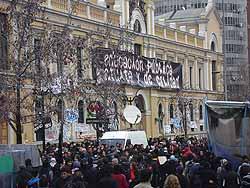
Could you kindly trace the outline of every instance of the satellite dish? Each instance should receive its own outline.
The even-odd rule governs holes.
[[[136,106],[132,105],[127,105],[125,109],[124,110],[123,114],[126,120],[127,121],[131,124],[137,124],[141,121],[142,115],[140,111]]]

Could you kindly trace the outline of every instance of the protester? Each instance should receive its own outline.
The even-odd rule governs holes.
[[[126,177],[123,173],[122,175],[122,170],[120,166],[121,165],[115,164],[117,165],[114,165],[113,169],[112,178],[117,182],[118,186],[118,188],[128,188],[128,183],[126,179]]]
[[[153,188],[151,185],[150,180],[151,182],[151,176],[152,174],[150,170],[148,169],[143,169],[140,174],[140,178],[139,182],[141,182],[134,187],[135,188]]]
[[[182,166],[180,164],[176,169],[176,174],[180,183],[181,187],[182,188],[188,188],[188,182],[187,177],[184,176],[183,173],[184,170]]]
[[[225,167],[226,172],[223,178],[222,185],[223,188],[240,188],[240,179],[236,172],[234,171],[233,171],[231,163],[227,163]]]
[[[27,188],[29,183],[35,184],[32,186],[38,186],[38,180],[40,188],[132,188],[173,188],[225,188],[239,188],[241,182],[241,188],[249,187],[250,166],[246,156],[238,169],[239,176],[232,168],[229,160],[217,157],[212,153],[208,151],[208,143],[206,138],[199,139],[194,137],[187,140],[183,138],[177,137],[175,139],[157,138],[152,138],[148,140],[149,145],[145,148],[140,145],[127,144],[124,150],[121,144],[117,143],[113,145],[99,144],[97,141],[83,140],[79,143],[63,143],[63,158],[60,158],[59,151],[56,144],[46,144],[46,150],[42,156],[43,164],[38,172],[32,167],[31,160],[26,160],[26,166],[21,167],[17,175],[17,188]]]
[[[32,177],[32,174],[23,166],[18,167],[20,168],[20,169],[17,174],[16,183],[16,187],[19,188],[27,188],[28,182]]]
[[[164,187],[162,188],[181,188],[181,186],[177,176],[170,174],[172,175],[167,176],[166,181],[165,179]]]

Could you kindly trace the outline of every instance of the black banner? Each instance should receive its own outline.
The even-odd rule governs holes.
[[[96,48],[93,56],[92,61],[94,65],[94,74],[98,84],[109,82],[120,84],[124,84],[145,87],[149,87],[172,88],[176,89],[178,88],[182,88],[182,66],[181,64],[168,61],[164,61],[159,59],[153,58],[142,57],[129,52],[114,50],[106,48]]]

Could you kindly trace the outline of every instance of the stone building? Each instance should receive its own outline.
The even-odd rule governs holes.
[[[153,1],[149,0],[144,1],[138,0],[93,0],[91,1],[80,1],[74,13],[71,17],[71,26],[74,36],[87,36],[88,33],[94,33],[96,39],[101,38],[100,31],[108,28],[110,32],[110,37],[109,41],[99,44],[102,50],[107,49],[113,53],[112,48],[112,44],[116,44],[121,38],[127,41],[120,46],[118,53],[123,57],[126,56],[143,63],[142,69],[150,69],[151,78],[146,77],[144,73],[140,72],[131,72],[131,74],[137,75],[142,74],[142,82],[135,82],[133,79],[121,85],[125,92],[124,94],[131,103],[139,108],[142,114],[142,119],[139,124],[133,125],[133,129],[141,129],[146,131],[148,137],[168,136],[175,135],[184,134],[185,127],[188,135],[198,135],[205,134],[203,104],[204,100],[216,100],[224,98],[223,73],[222,34],[221,21],[213,7],[208,6],[198,13],[194,15],[199,21],[194,24],[192,19],[189,26],[166,25],[160,18],[155,19],[154,14],[155,7]],[[65,135],[69,136],[65,139],[77,139],[80,133],[84,135],[90,135],[94,133],[92,126],[86,124],[87,112],[87,108],[90,100],[80,96],[76,97],[71,96],[64,98],[64,101],[54,100],[51,105],[59,106],[65,109],[73,108],[78,112],[80,121],[72,123],[64,123]],[[48,0],[42,5],[46,7],[45,11],[46,23],[59,28],[64,26],[66,22],[69,10],[71,6],[71,1],[61,0]],[[34,123],[28,121],[23,123],[23,142],[30,142],[37,141],[41,138],[34,132]],[[52,115],[52,128],[46,129],[47,139],[57,139],[60,125],[59,120],[53,116],[60,116],[54,113]],[[118,123],[117,124],[119,130],[131,129],[131,125],[124,119],[122,113],[124,109],[123,105],[117,104]],[[95,74],[94,67],[89,67],[85,73],[84,78],[92,80],[92,87],[95,87],[96,81],[99,77]],[[14,143],[15,137],[13,130],[8,125],[8,133],[6,138],[9,143]],[[80,55],[82,65],[90,65],[91,57],[86,57],[86,55]],[[5,14],[7,5],[0,1],[1,15]],[[56,73],[58,65],[54,64],[49,66],[49,70]],[[172,85],[165,81],[164,73],[170,75]],[[41,27],[41,20],[37,20],[33,26],[37,28]],[[193,31],[198,31],[198,27],[202,29],[204,35],[199,35]],[[123,38],[119,36],[124,28],[127,28]],[[126,65],[115,64],[122,70]],[[30,110],[31,114],[35,114],[35,108]],[[180,71],[175,72],[177,66],[181,67]],[[120,83],[115,79],[111,79],[113,83]],[[169,68],[170,72],[166,73],[165,66]],[[126,38],[125,34],[134,37]],[[79,54],[86,54],[84,50]],[[157,73],[155,66],[159,66]],[[0,45],[2,50],[5,45]],[[99,57],[100,54],[94,54]],[[117,58],[120,55],[115,54]],[[173,81],[174,78],[179,81]]]
[[[201,11],[209,4],[215,4],[212,6],[216,7],[216,8],[222,21],[222,25],[224,29],[223,40],[224,45],[225,71],[225,84],[226,92],[225,96],[228,100],[245,101],[249,98],[248,94],[249,86],[249,74],[246,67],[249,67],[248,44],[248,34],[247,30],[248,26],[248,13],[249,9],[247,5],[250,1],[243,0],[239,1],[229,0],[155,0],[155,15],[158,16],[166,14],[170,17],[175,11],[179,12],[187,9],[187,16],[191,12],[197,12]],[[173,18],[171,22],[175,21]]]

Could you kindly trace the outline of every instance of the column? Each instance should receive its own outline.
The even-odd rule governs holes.
[[[156,56],[156,51],[154,46],[152,49],[152,57],[155,58]]]
[[[167,51],[164,51],[164,57],[163,55],[164,60],[168,60],[168,55],[167,57],[168,53]]]
[[[121,24],[120,22],[121,26],[127,25],[126,24],[126,19],[125,21],[126,15],[125,16],[126,11],[125,13],[126,9],[125,10],[126,6],[125,8],[126,1],[125,0],[121,0],[120,4],[121,2],[121,14],[122,12],[121,17],[121,22],[120,20]]]
[[[199,58],[195,57],[194,66],[194,89],[198,89],[199,87],[199,82],[198,67],[198,59]]]
[[[209,61],[209,72],[208,70],[209,74],[209,90],[212,90],[212,61]]]
[[[87,4],[87,15],[88,19],[91,19],[90,8],[89,4]]]
[[[151,12],[152,24],[151,22],[152,26],[151,24],[152,28],[152,33],[150,34],[155,35],[155,26],[154,13],[154,6],[152,3],[151,8]]]
[[[178,63],[178,56],[176,52],[175,55],[175,62]]]
[[[48,0],[48,8],[52,8],[51,1],[52,0]]]
[[[164,39],[167,39],[167,32],[165,27],[164,30]]]
[[[204,88],[205,90],[209,90],[209,74],[208,61],[210,60],[206,59],[204,61],[204,72],[203,70],[204,74]]]
[[[184,67],[182,68],[184,68],[183,72],[184,74],[183,78],[184,78],[183,82],[183,86],[184,88],[188,88],[190,85],[189,80],[189,76],[188,71],[189,73],[189,66],[188,57],[186,54],[184,62]]]
[[[155,120],[156,117],[158,117],[158,108],[157,101],[158,103],[157,97],[151,97],[151,131],[152,137],[158,137],[159,135],[158,123]]]
[[[107,12],[105,8],[104,13],[104,21],[107,22],[108,21],[107,18]]]
[[[147,7],[147,34],[150,34],[148,35],[152,34],[151,29],[151,17],[152,19],[151,14],[151,9],[149,4]]]
[[[147,56],[147,45],[146,44],[142,47],[144,47],[143,50],[143,54],[146,58]]]
[[[125,19],[124,17],[125,21],[125,26],[127,24],[130,18],[129,17],[129,0],[125,0],[125,8],[126,12],[125,10],[126,14],[124,15]]]

